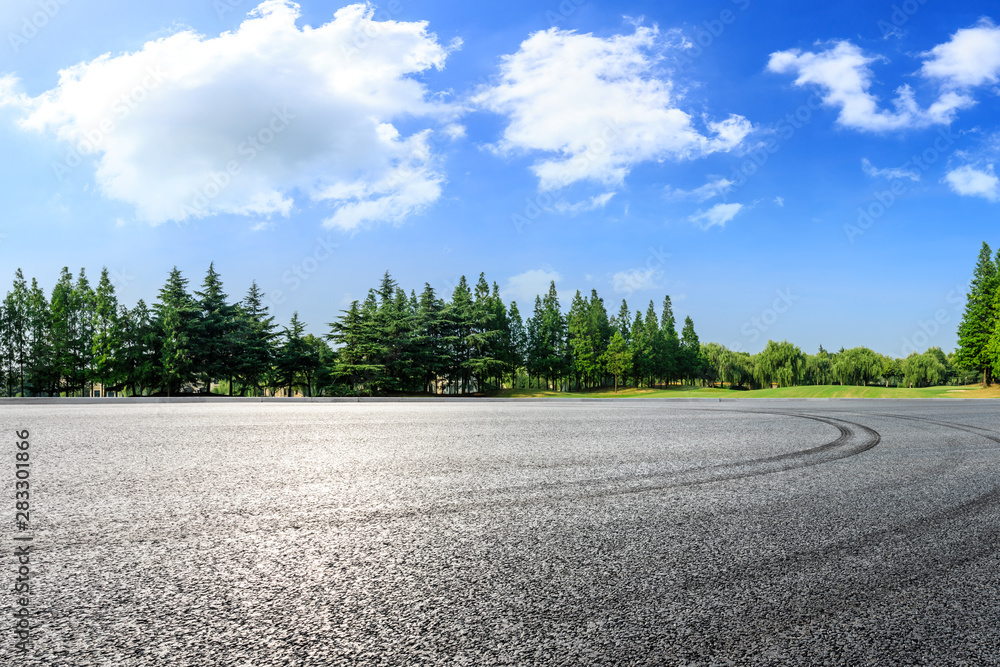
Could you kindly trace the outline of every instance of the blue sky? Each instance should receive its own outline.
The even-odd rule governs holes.
[[[376,5],[192,0],[152,4],[97,0],[9,0],[0,11],[0,191],[4,205],[0,242],[4,281],[19,267],[49,290],[62,266],[86,267],[92,279],[107,265],[123,302],[152,301],[174,263],[197,286],[212,260],[235,298],[256,278],[283,323],[297,310],[315,334],[389,270],[407,291],[428,284],[448,295],[462,273],[474,281],[481,270],[527,313],[535,295],[555,279],[565,307],[575,290],[597,289],[612,313],[625,297],[633,311],[670,294],[680,317],[691,315],[701,338],[755,352],[770,338],[792,340],[806,352],[864,345],[897,357],[935,345],[951,350],[972,267],[983,239],[995,246],[1000,187],[993,166],[999,153],[1000,32],[996,4],[981,2],[606,2],[596,1],[474,3],[393,1]]]

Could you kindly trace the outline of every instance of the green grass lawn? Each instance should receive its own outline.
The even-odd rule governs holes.
[[[497,392],[495,396],[515,398],[527,397],[600,398],[620,397],[624,398],[691,397],[762,398],[1000,398],[1000,387],[983,388],[977,385],[962,387],[941,386],[915,389],[901,388],[843,386],[835,385],[793,387],[747,391],[735,391],[724,389],[673,385],[666,389],[621,389],[616,393],[612,390],[606,389],[578,392],[558,392],[536,389],[508,389]]]

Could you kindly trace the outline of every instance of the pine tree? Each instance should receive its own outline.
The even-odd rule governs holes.
[[[28,314],[28,287],[22,271],[19,267],[16,271],[12,291],[6,295],[3,307],[6,339],[5,354],[8,369],[7,378],[8,396],[13,395],[15,387],[21,397],[25,395],[25,380],[26,368],[29,362],[29,348],[30,336]]]
[[[526,368],[529,378],[529,384],[533,375],[536,379],[539,385],[546,372],[546,361],[548,357],[547,346],[547,339],[544,327],[544,311],[541,297],[536,295],[532,317],[528,319],[526,327]]]
[[[452,298],[446,308],[449,322],[449,336],[453,342],[451,359],[453,368],[449,369],[450,382],[459,385],[462,393],[468,393],[472,378],[470,362],[473,358],[472,338],[475,318],[473,297],[465,276],[461,276],[460,281],[453,291]]]
[[[609,345],[612,334],[612,327],[603,300],[598,295],[597,291],[592,289],[588,310],[588,331],[591,338],[591,347],[594,356],[587,372],[588,377],[592,385],[603,384],[604,372],[600,358]]]
[[[568,356],[566,364],[575,378],[578,388],[587,376],[598,355],[593,348],[593,337],[590,331],[589,303],[578,290],[575,294],[566,319],[567,325],[567,348]]]
[[[682,367],[682,377],[685,377],[693,381],[701,375],[703,368],[703,361],[701,355],[701,349],[700,342],[694,328],[693,321],[690,317],[686,317],[680,340]]]
[[[993,261],[989,245],[983,241],[967,297],[967,302],[963,316],[958,328],[958,347],[956,355],[957,362],[967,369],[982,373],[984,387],[990,385],[990,370],[993,365],[990,355],[989,343],[996,327],[996,312],[994,308],[994,294],[997,290],[998,278],[997,264]]]
[[[374,314],[378,307],[371,292],[363,307],[355,300],[341,318],[330,324],[331,332],[327,337],[338,345],[335,375],[346,380],[358,393],[371,393],[377,390],[381,383],[385,368],[378,362],[383,348],[372,329]]]
[[[417,313],[413,340],[415,348],[414,362],[414,374],[422,390],[431,391],[432,385],[435,391],[437,383],[445,374],[450,365],[448,358],[449,350],[444,341],[445,322],[443,318],[444,304],[437,296],[430,284],[426,283],[417,304]]]
[[[199,308],[187,291],[187,281],[176,266],[170,272],[166,283],[159,293],[158,302],[154,305],[155,321],[161,337],[159,366],[162,374],[162,382],[166,389],[168,396],[179,391],[185,384],[194,381],[196,374],[194,345],[197,339]]]
[[[666,295],[664,299],[660,328],[663,340],[661,354],[658,364],[660,374],[669,383],[680,375],[681,360],[680,355],[680,340],[676,328],[675,318],[670,297]]]
[[[161,385],[162,379],[160,351],[161,347],[160,332],[144,300],[140,299],[132,310],[122,307],[117,320],[122,328],[121,337],[122,350],[116,361],[116,373],[121,377],[126,389],[134,396],[139,396]]]
[[[95,377],[94,352],[95,294],[88,281],[85,270],[81,268],[72,292],[72,325],[73,333],[71,354],[73,361],[73,372],[71,376],[71,385],[81,391],[89,385],[91,394]]]
[[[601,359],[606,373],[614,378],[614,391],[617,393],[620,378],[627,376],[631,371],[632,360],[631,353],[620,331],[616,331],[613,336],[606,351],[602,354]]]
[[[510,326],[511,353],[508,359],[508,371],[511,376],[511,383],[513,387],[518,371],[526,364],[527,334],[521,314],[515,301],[511,301],[508,311],[508,319]]]
[[[619,312],[614,321],[614,329],[622,334],[623,338],[628,345],[631,341],[631,313],[625,299],[623,299]]]
[[[254,280],[236,313],[237,320],[236,333],[241,337],[234,371],[241,384],[241,396],[249,388],[253,388],[258,394],[262,392],[264,383],[273,363],[275,342],[278,336],[276,323],[263,302],[265,296]]]
[[[52,359],[57,391],[73,392],[77,388],[74,381],[76,374],[76,360],[74,355],[77,333],[73,289],[73,277],[67,267],[63,267],[58,281],[53,288],[50,302]]]
[[[28,362],[26,366],[26,374],[31,395],[38,395],[43,392],[53,397],[59,389],[60,381],[59,367],[56,362],[55,351],[53,343],[53,320],[50,305],[34,277],[28,294],[26,314],[30,339],[29,346]]]
[[[292,396],[296,386],[306,386],[308,392],[312,375],[318,367],[318,355],[314,347],[310,346],[304,338],[305,325],[299,320],[297,312],[294,312],[289,326],[283,330],[285,339],[278,351],[275,362],[275,370],[282,386],[288,388],[288,397]]]
[[[108,391],[120,391],[125,381],[118,373],[120,366],[118,359],[122,353],[122,324],[119,320],[119,307],[113,284],[110,280],[108,270],[104,266],[94,297],[94,307],[92,356],[94,360],[95,379],[101,384],[103,396]]]
[[[235,306],[229,304],[219,275],[211,262],[201,289],[194,294],[198,298],[195,304],[199,312],[191,336],[191,344],[195,365],[202,380],[202,391],[206,393],[210,391],[212,383],[224,378],[228,378],[230,391],[240,363],[239,337],[237,330],[237,311]]]
[[[558,383],[564,376],[567,371],[566,358],[566,319],[562,314],[555,283],[551,280],[549,289],[545,297],[541,300],[542,310],[541,330],[543,341],[544,358],[542,363],[544,375],[551,381],[554,390],[558,388]]]
[[[631,339],[629,345],[632,362],[632,373],[633,381],[636,387],[641,387],[643,378],[646,377],[650,364],[650,342],[647,338],[645,323],[641,311],[637,310],[635,314],[635,318],[631,326]]]

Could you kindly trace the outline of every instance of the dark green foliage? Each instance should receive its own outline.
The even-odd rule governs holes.
[[[967,303],[958,330],[958,348],[956,352],[957,363],[964,367],[981,373],[984,385],[989,384],[993,360],[990,355],[991,349],[990,343],[996,328],[995,300],[998,283],[998,273],[997,266],[992,257],[989,245],[983,241],[967,297]]]
[[[187,291],[187,281],[175,266],[171,272],[166,283],[159,293],[159,298],[153,309],[156,326],[160,335],[160,350],[159,363],[162,384],[168,395],[177,394],[184,385],[195,382],[196,376],[196,359],[199,330],[199,308]]]

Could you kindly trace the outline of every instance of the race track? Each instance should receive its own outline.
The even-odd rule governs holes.
[[[10,431],[30,428],[32,465],[32,650],[20,656],[10,634],[0,644],[1,664],[133,665],[528,664],[1000,664],[1000,407],[992,401],[539,401],[516,402],[208,403],[123,405],[0,404],[0,422]],[[13,610],[13,447],[6,448],[3,485],[8,491],[2,609]]]

